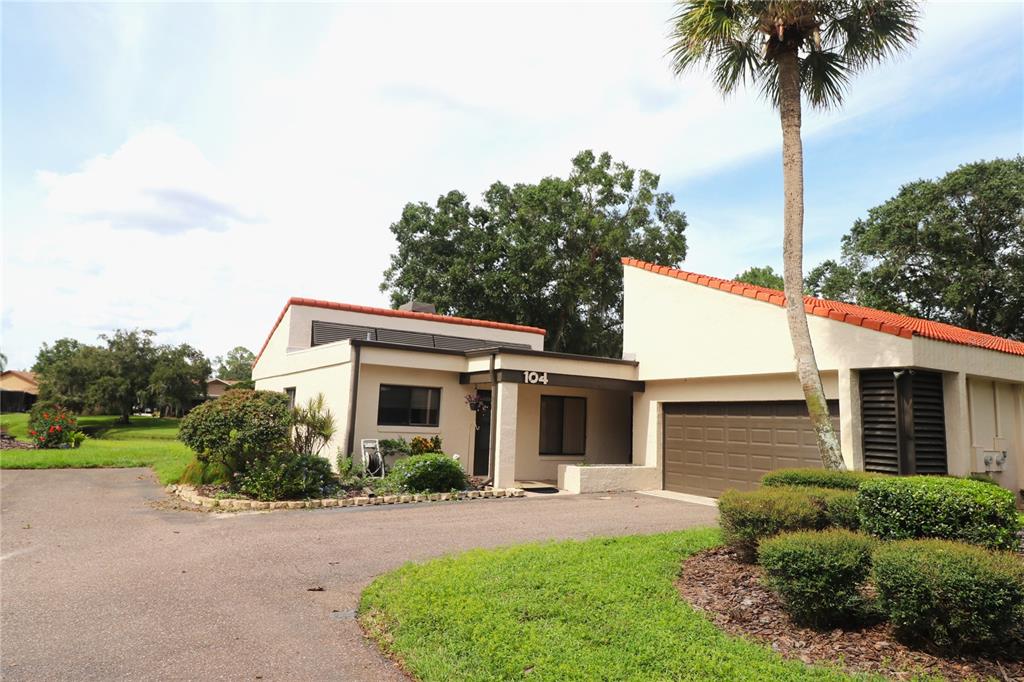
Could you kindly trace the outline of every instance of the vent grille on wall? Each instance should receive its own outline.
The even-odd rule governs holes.
[[[947,470],[942,376],[937,373],[905,369],[860,371],[860,380],[864,465],[866,470],[890,474],[945,474]]]
[[[417,332],[360,326],[314,320],[312,324],[312,333],[311,346],[317,346],[345,340],[358,339],[377,341],[420,347],[454,350],[472,350],[499,346],[509,348],[517,348],[530,349],[530,344],[432,334]]]

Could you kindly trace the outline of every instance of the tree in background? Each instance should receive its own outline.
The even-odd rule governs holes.
[[[160,409],[161,414],[170,414],[180,416],[205,399],[207,381],[211,373],[211,363],[201,351],[187,344],[181,344],[176,346],[167,345],[158,347],[153,370],[150,377],[147,392],[148,402]]]
[[[783,273],[787,315],[799,377],[825,468],[845,469],[826,402],[808,328],[803,301],[803,224],[804,214],[803,159],[801,132],[802,97],[815,109],[840,105],[849,77],[903,50],[916,39],[917,4],[906,0],[791,0],[744,2],[732,0],[677,0],[678,13],[673,19],[670,54],[677,75],[696,67],[709,67],[718,89],[727,95],[750,81],[779,109],[782,132],[782,153],[784,204]]]
[[[251,370],[256,358],[253,352],[242,346],[237,346],[231,350],[224,356],[215,357],[216,376],[221,379],[237,381],[251,381]]]
[[[42,345],[32,369],[39,376],[40,400],[58,403],[76,412],[112,412],[120,415],[122,423],[126,423],[136,408],[157,406],[181,413],[205,396],[206,383],[210,373],[210,363],[200,351],[186,344],[157,346],[154,342],[155,333],[148,330],[117,330],[109,335],[100,335],[103,345],[90,345],[66,338]]]
[[[622,292],[622,256],[630,256],[664,265],[678,265],[686,255],[685,215],[674,208],[674,197],[669,192],[658,192],[659,176],[648,171],[632,169],[622,163],[614,163],[609,155],[583,151],[574,158],[568,178],[547,177],[537,183],[509,186],[497,181],[485,192],[481,203],[473,206],[459,190],[440,196],[433,207],[424,202],[407,204],[399,221],[390,226],[398,244],[381,286],[395,306],[414,298],[436,304],[438,312],[545,327],[547,350],[614,356],[621,354]]]
[[[895,197],[870,210],[865,220],[858,220],[843,239],[841,261],[825,261],[808,274],[809,290],[826,297],[921,317],[1009,338],[1024,339],[1024,157],[966,164],[936,180],[921,180],[902,186]]]
[[[0,372],[5,371],[7,366],[8,360],[6,354],[0,352]]]
[[[782,276],[774,271],[771,266],[766,266],[762,267],[752,266],[734,278],[735,281],[772,289],[782,290],[784,287],[784,282]]]

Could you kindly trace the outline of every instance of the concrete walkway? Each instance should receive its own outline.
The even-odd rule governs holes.
[[[189,679],[380,680],[403,679],[394,666],[365,641],[352,617],[360,592],[375,576],[404,564],[466,549],[548,539],[658,532],[715,523],[716,511],[711,507],[635,494],[540,497],[407,506],[214,514],[157,509],[151,504],[166,497],[148,469],[3,471],[0,477],[0,675],[5,681],[49,679]]]

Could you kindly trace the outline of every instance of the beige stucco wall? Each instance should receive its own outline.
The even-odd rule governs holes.
[[[453,455],[457,454],[464,469],[471,474],[473,446],[475,434],[475,413],[468,408],[465,401],[465,394],[476,392],[474,386],[460,384],[457,372],[386,365],[368,364],[368,359],[364,359],[360,370],[354,447],[358,452],[361,439],[388,439],[401,437],[408,440],[416,436],[430,437],[436,435],[442,436],[444,452]],[[379,394],[381,384],[429,387],[440,389],[439,425],[435,427],[420,427],[378,426],[377,421]]]
[[[624,392],[529,385],[520,385],[518,389],[515,476],[516,480],[556,480],[559,464],[624,464],[630,462],[630,412],[631,394]],[[540,399],[542,395],[571,396],[587,398],[585,456],[555,456],[539,454],[540,436]]]
[[[261,378],[256,381],[256,390],[283,391],[287,388],[296,388],[295,400],[297,404],[304,403],[320,393],[324,395],[326,407],[333,414],[336,430],[334,438],[327,444],[320,454],[336,466],[336,458],[339,450],[344,448],[346,442],[348,418],[351,374],[351,362],[345,362],[314,368],[306,369],[300,372],[291,372]]]
[[[662,480],[660,472],[656,467],[625,465],[599,465],[595,466],[566,464],[559,464],[557,484],[559,489],[579,494],[585,493],[662,489]]]
[[[973,472],[983,471],[976,461],[975,450],[1007,451],[1007,460],[1002,472],[994,473],[990,475],[1003,486],[1016,492],[1024,488],[1024,385],[970,377],[967,379],[968,409],[970,428],[968,462],[968,469]]]
[[[638,359],[640,380],[740,376],[794,372],[793,352],[784,309],[774,305],[627,266],[624,270],[624,356]],[[810,315],[808,321],[819,367],[823,371],[855,367],[909,366],[913,359],[912,340]]]

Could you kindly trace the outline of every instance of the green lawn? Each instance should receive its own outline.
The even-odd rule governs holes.
[[[184,444],[176,440],[178,421],[173,419],[156,419],[145,417],[133,417],[128,426],[118,425],[116,416],[88,416],[79,418],[79,427],[95,435],[84,442],[80,448],[71,450],[14,450],[0,451],[0,469],[85,468],[151,466],[162,483],[176,483],[193,454]],[[28,414],[5,414],[0,416],[0,424],[10,433],[19,439],[28,440]]]
[[[414,676],[425,681],[438,680],[840,680],[851,679],[836,670],[787,661],[763,646],[724,634],[679,598],[674,583],[683,557],[720,543],[718,530],[700,529],[659,535],[525,545],[495,550],[479,550],[402,568],[376,579],[362,595],[358,616],[368,632]]]

